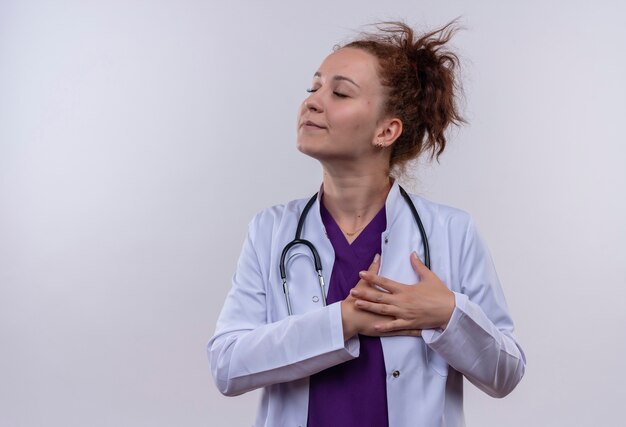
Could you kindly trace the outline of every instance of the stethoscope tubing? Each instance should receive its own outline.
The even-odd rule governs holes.
[[[283,290],[285,296],[288,313],[291,316],[293,312],[290,300],[286,271],[286,258],[289,251],[294,247],[298,245],[303,245],[308,247],[313,257],[315,270],[318,276],[323,306],[327,306],[325,285],[322,270],[322,263],[318,252],[314,245],[308,240],[302,238],[302,231],[305,220],[311,208],[317,199],[318,193],[315,193],[306,204],[299,218],[294,239],[288,243],[283,249],[280,259],[279,267]],[[399,186],[400,193],[406,201],[411,211],[419,230],[422,241],[424,253],[424,264],[431,270],[429,244],[423,223],[410,197],[403,188]]]

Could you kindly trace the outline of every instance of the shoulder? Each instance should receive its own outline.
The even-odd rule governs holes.
[[[414,203],[429,238],[440,246],[464,250],[470,246],[479,239],[479,234],[472,215],[464,210],[444,204],[431,201],[423,197],[411,194],[411,198]]]
[[[429,221],[445,228],[451,228],[459,230],[467,230],[473,226],[473,218],[469,213],[461,209],[443,204],[431,201],[421,196],[410,194],[411,198],[421,216],[425,216]]]
[[[252,234],[256,234],[260,232],[267,232],[272,233],[283,224],[297,221],[299,215],[309,198],[303,198],[290,201],[284,204],[278,204],[264,209],[255,214],[249,225],[249,230]]]
[[[446,256],[456,260],[455,264],[461,269],[469,268],[477,264],[473,261],[490,259],[488,250],[471,214],[461,209],[442,204],[436,203],[419,196],[410,195],[421,217],[430,239],[433,243],[432,247],[443,250]]]

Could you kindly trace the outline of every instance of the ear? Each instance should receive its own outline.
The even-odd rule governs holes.
[[[402,121],[398,118],[389,118],[383,120],[377,130],[373,143],[373,145],[379,148],[383,149],[388,147],[392,145],[402,133],[403,127]]]

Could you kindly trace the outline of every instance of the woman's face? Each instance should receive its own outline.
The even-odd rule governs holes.
[[[323,62],[314,76],[309,96],[304,100],[299,110],[297,127],[297,146],[300,151],[321,161],[344,160],[354,161],[375,153],[376,136],[385,96],[385,91],[376,72],[377,59],[372,55],[362,50],[351,48],[344,48],[329,55]]]

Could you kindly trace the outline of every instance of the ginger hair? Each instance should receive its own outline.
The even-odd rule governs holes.
[[[355,48],[368,52],[377,58],[379,77],[388,94],[383,109],[383,117],[397,117],[402,121],[403,131],[391,147],[390,167],[403,171],[407,162],[416,159],[424,152],[430,152],[430,159],[439,158],[447,145],[446,130],[450,124],[459,125],[466,122],[460,114],[457,102],[461,89],[457,76],[459,67],[459,57],[448,48],[447,44],[458,29],[455,20],[438,29],[422,34],[416,34],[414,30],[403,22],[383,22],[376,25],[378,32],[370,33],[361,33],[360,37],[338,48]]]

